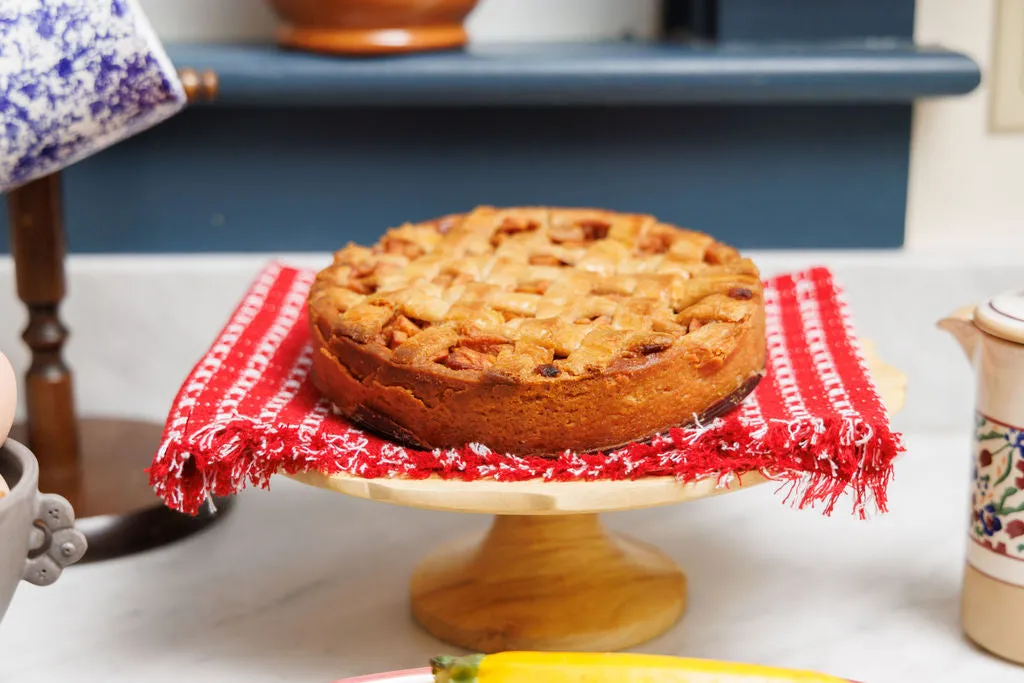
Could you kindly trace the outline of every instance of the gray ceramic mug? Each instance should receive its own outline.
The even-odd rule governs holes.
[[[0,500],[0,620],[4,614],[19,583],[23,580],[39,586],[50,585],[59,578],[64,568],[80,560],[85,554],[87,545],[84,536],[74,528],[74,512],[69,502],[60,496],[40,493],[38,489],[39,470],[37,461],[29,449],[9,438],[0,449],[0,472],[10,488],[10,492]]]

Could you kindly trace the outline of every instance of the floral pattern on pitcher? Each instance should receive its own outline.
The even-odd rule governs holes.
[[[974,487],[972,493],[971,536],[975,541],[996,553],[1024,561],[1024,429],[1012,427],[978,414],[975,431]]]

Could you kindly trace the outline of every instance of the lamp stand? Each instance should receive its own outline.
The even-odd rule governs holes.
[[[18,296],[28,309],[28,324],[22,335],[32,354],[24,383],[26,421],[11,432],[13,437],[26,443],[40,462],[40,489],[65,496],[75,508],[79,528],[86,536],[90,547],[83,561],[93,561],[122,556],[158,547],[207,528],[230,508],[230,499],[219,499],[195,518],[168,509],[150,488],[146,469],[158,447],[163,426],[144,422],[109,419],[77,419],[71,371],[61,354],[69,332],[60,320],[59,309],[65,294],[65,240],[60,173],[56,173],[28,183],[10,192],[7,198],[10,217],[11,243]]]

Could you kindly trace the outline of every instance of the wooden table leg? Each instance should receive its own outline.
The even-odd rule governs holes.
[[[60,174],[53,174],[22,186],[7,195],[11,229],[11,244],[18,295],[28,309],[28,324],[22,337],[31,350],[31,362],[24,381],[26,423],[13,429],[11,437],[24,442],[35,453],[40,465],[40,489],[65,496],[75,507],[79,527],[88,538],[89,549],[84,561],[120,556],[156,547],[202,530],[229,508],[230,501],[219,499],[197,517],[189,517],[167,509],[150,488],[145,470],[158,447],[162,426],[136,421],[105,419],[77,420],[71,370],[63,359],[63,348],[69,332],[60,320],[59,309],[65,294],[65,241]]]

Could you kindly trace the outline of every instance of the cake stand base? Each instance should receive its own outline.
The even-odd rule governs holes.
[[[687,591],[686,578],[672,560],[652,546],[606,531],[597,514],[674,504],[737,492],[766,482],[760,473],[750,472],[720,487],[716,477],[681,483],[669,476],[632,480],[549,482],[540,480],[511,482],[397,478],[367,479],[349,474],[308,471],[284,475],[305,484],[365,499],[430,510],[497,515],[489,534],[440,547],[419,565],[411,580],[412,615],[431,634],[452,645],[484,654],[504,650],[588,651],[607,652],[632,647],[664,633],[683,615]],[[906,376],[874,355],[871,343],[863,342],[874,379],[890,415],[900,411],[905,400]]]
[[[215,507],[205,506],[198,516],[193,517],[170,510],[152,491],[145,471],[160,443],[162,426],[145,422],[113,419],[86,419],[78,422],[80,445],[80,471],[72,472],[41,466],[40,489],[66,496],[72,503],[76,513],[76,526],[87,538],[88,550],[81,563],[115,558],[149,550],[181,539],[204,529],[224,515],[231,507],[231,499],[215,499]],[[11,437],[23,442],[28,436],[24,425],[16,425]]]
[[[518,650],[614,651],[640,644],[668,630],[683,615],[687,585],[684,574],[672,560],[652,546],[607,531],[595,513],[563,516],[497,516],[490,531],[483,537],[463,540],[437,550],[418,567],[411,580],[412,612],[417,621],[432,634],[451,645],[482,653]]]

